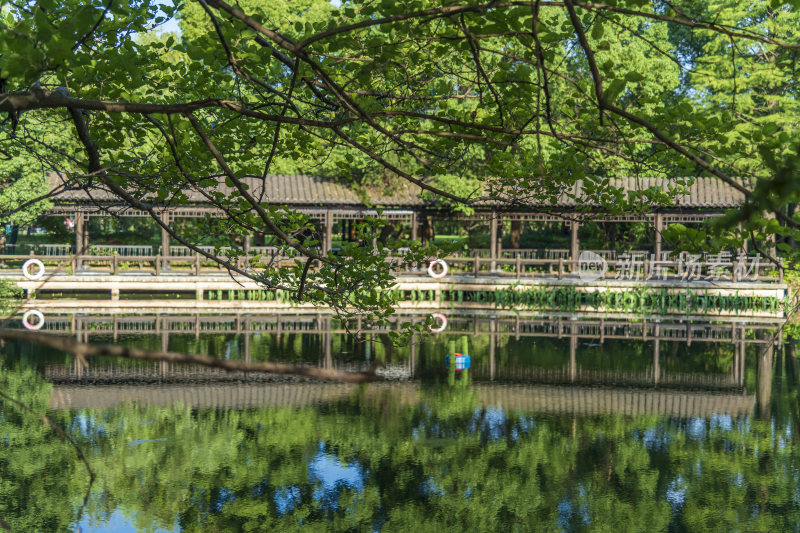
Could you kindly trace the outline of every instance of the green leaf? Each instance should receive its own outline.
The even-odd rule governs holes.
[[[592,38],[596,40],[600,40],[603,36],[604,30],[603,25],[599,21],[595,21],[592,28],[591,34]]]
[[[624,89],[626,84],[626,80],[618,78],[612,81],[606,88],[604,91],[604,96],[608,101],[613,102],[619,95]]]

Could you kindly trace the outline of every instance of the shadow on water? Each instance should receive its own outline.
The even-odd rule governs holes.
[[[794,339],[778,342],[779,324],[689,321],[680,322],[521,317],[451,317],[446,332],[417,340],[410,346],[389,346],[384,331],[369,331],[357,340],[327,316],[274,317],[62,317],[72,333],[91,342],[117,342],[136,347],[206,353],[233,359],[283,361],[358,371],[378,359],[391,380],[367,385],[320,383],[101,359],[84,368],[67,355],[17,343],[0,349],[3,390],[53,419],[82,447],[98,477],[80,523],[75,520],[88,478],[72,451],[39,421],[0,403],[0,517],[17,531],[104,530],[179,531],[287,531],[311,528],[338,531],[466,530],[575,531],[602,529],[625,531],[788,531],[800,528],[800,449],[798,445],[798,364]],[[467,335],[472,364],[468,378],[445,368],[448,344]]]

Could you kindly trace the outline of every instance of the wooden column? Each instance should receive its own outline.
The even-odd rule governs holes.
[[[519,249],[521,245],[521,237],[523,229],[523,222],[519,220],[511,220],[510,237],[510,245],[512,249]]]
[[[503,221],[502,216],[498,215],[497,223],[496,250],[496,255],[498,259],[502,258],[502,249],[503,227]]]
[[[498,226],[497,213],[492,211],[490,221],[490,259],[491,257],[490,270],[495,271],[497,267],[496,260],[498,256],[497,243],[498,230]]]
[[[660,378],[660,327],[657,323],[654,327],[654,340],[653,363],[653,368],[654,384],[658,385]]]
[[[769,340],[766,344],[760,345],[758,355],[757,384],[757,398],[759,417],[764,420],[768,420],[770,413],[770,406],[771,390],[773,375],[774,344]]]
[[[410,349],[409,364],[408,364],[410,375],[413,377],[415,371],[416,359],[416,336],[412,334],[410,342]]]
[[[322,248],[323,255],[327,254],[332,248],[333,220],[333,213],[329,210],[325,212],[324,223],[324,235],[323,239]]]
[[[739,361],[739,385],[742,386],[744,385],[745,368],[746,363],[747,347],[745,343],[745,334],[744,330],[740,327],[739,338],[739,350],[740,354]]]
[[[164,270],[169,268],[169,262],[165,259],[170,256],[170,236],[168,231],[162,227],[161,230],[161,253],[163,258],[164,256],[163,266]],[[161,214],[161,216],[163,222],[168,225],[170,224],[170,213],[165,212]]]
[[[418,226],[417,213],[412,211],[411,217],[411,221],[410,236],[411,240],[417,240],[418,236]]]
[[[324,321],[324,329],[325,327],[324,339],[325,347],[324,345],[325,357],[325,368],[329,369],[333,369],[332,350],[332,335],[330,331],[330,319],[326,318]]]
[[[250,340],[251,334],[249,330],[249,321],[246,325],[246,330],[244,334],[244,362],[248,363],[251,361],[250,350]]]
[[[169,347],[169,325],[162,325],[161,338],[161,348],[162,352],[167,352]],[[169,373],[170,366],[169,363],[165,361],[160,361],[160,373],[163,377]],[[160,320],[158,317],[157,319],[159,322]]]
[[[578,272],[578,267],[577,263],[579,256],[579,241],[578,237],[579,223],[576,221],[572,221],[571,224],[570,249],[570,259],[574,262],[571,266],[571,272]]]
[[[743,233],[743,228],[741,223],[737,224],[737,228],[740,234],[743,235],[743,241],[742,248],[739,250],[742,254],[747,255],[748,251],[748,237],[747,235]]]
[[[496,346],[495,347],[496,339],[496,335],[494,334],[495,326],[495,322],[493,319],[490,323],[490,351],[489,356],[490,376],[490,380],[494,380],[496,371],[496,360],[495,356]]]
[[[88,254],[90,245],[90,218],[87,214],[84,220],[83,227],[83,231],[82,242],[85,249],[85,253]]]
[[[570,349],[569,372],[569,378],[571,383],[575,381],[577,373],[577,363],[576,359],[577,341],[577,334],[575,330],[575,325],[573,321],[570,325]]]
[[[656,262],[661,260],[662,246],[663,219],[663,215],[660,213],[655,214],[654,227],[655,231],[654,246],[654,253]]]
[[[248,233],[248,235],[244,236],[243,243],[243,249],[245,253],[245,254],[249,254],[251,246],[251,237]]]
[[[424,246],[428,241],[428,223],[429,223],[427,215],[422,214],[422,220],[420,224],[421,230],[421,241]]]
[[[75,224],[74,228],[75,234],[75,254],[79,255],[83,253],[84,223],[84,216],[82,212],[76,211],[74,216],[75,218]],[[75,262],[76,268],[82,268],[82,262],[79,257]]]

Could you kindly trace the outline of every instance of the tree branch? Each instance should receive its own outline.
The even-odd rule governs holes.
[[[111,356],[135,360],[142,360],[181,364],[191,364],[237,372],[255,372],[302,376],[316,379],[358,383],[381,380],[372,373],[356,373],[305,366],[271,362],[254,362],[250,363],[216,358],[200,354],[186,354],[164,351],[153,351],[114,345],[81,343],[70,337],[59,336],[29,331],[6,329],[0,329],[0,339],[12,341],[28,342],[85,357]]]

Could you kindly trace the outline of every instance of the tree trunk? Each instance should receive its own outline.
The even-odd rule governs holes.
[[[519,249],[521,243],[522,221],[511,221],[510,238],[510,247],[513,249]]]
[[[618,223],[612,222],[606,222],[608,223],[603,223],[605,236],[606,236],[606,246],[608,250],[616,250],[616,240],[618,228]]]

